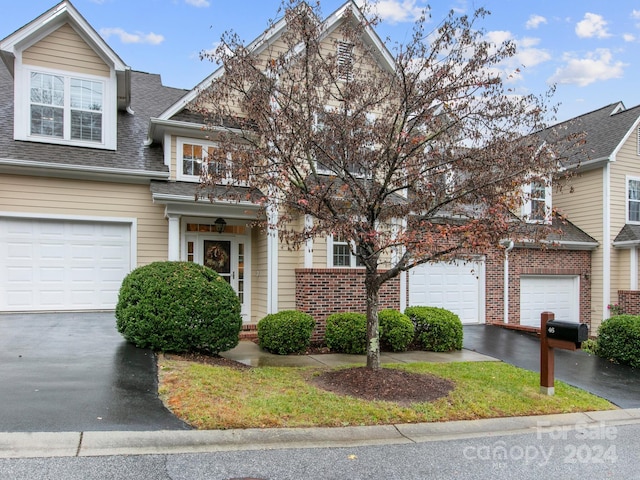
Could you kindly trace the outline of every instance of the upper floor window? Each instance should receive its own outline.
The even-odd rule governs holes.
[[[627,185],[627,197],[628,201],[627,210],[627,221],[631,223],[640,223],[640,178],[628,178]]]
[[[102,143],[103,138],[102,123],[103,97],[103,86],[102,82],[36,72],[31,72],[30,79],[30,134],[56,137],[71,140],[76,140]]]
[[[178,166],[178,178],[184,180],[200,180],[200,176],[209,172],[214,173],[218,177],[225,177],[230,174],[229,165],[230,160],[227,155],[223,155],[218,147],[214,144],[206,144],[192,143],[185,141],[180,141],[178,145],[179,151],[179,155],[177,160]],[[220,161],[221,156],[225,159]]]
[[[60,143],[81,146],[116,149],[115,93],[109,86],[107,81],[97,77],[86,77],[62,72],[24,69],[26,91],[20,92],[19,87],[20,83],[16,79],[17,96],[24,99],[16,104],[16,114],[15,133],[16,139],[53,143]],[[113,101],[112,109],[108,106],[110,97]]]
[[[551,190],[549,185],[541,181],[534,181],[525,186],[525,203],[523,207],[523,215],[528,222],[535,223],[549,223],[551,219]]]

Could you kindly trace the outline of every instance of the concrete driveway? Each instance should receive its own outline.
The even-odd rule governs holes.
[[[116,330],[114,314],[110,313],[72,313],[0,314],[0,432],[140,430],[188,429],[189,427],[170,413],[162,404],[157,395],[156,363],[152,351],[137,348],[127,343]]]

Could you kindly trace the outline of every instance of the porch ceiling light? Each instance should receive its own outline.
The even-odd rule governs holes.
[[[216,230],[219,233],[223,233],[225,229],[226,225],[227,222],[222,218],[219,218],[215,220]]]

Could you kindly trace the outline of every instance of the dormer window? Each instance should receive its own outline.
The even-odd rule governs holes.
[[[184,139],[179,139],[178,143],[179,153],[177,161],[177,176],[179,180],[192,181],[200,181],[202,175],[209,173],[215,175],[217,183],[226,184],[232,180],[231,173],[231,157],[223,152],[217,144],[206,142],[201,143],[194,140]]]
[[[523,206],[523,216],[528,223],[549,223],[551,220],[551,187],[544,182],[540,181],[534,181],[525,186],[524,192],[525,196],[525,202]]]
[[[115,90],[106,78],[73,74],[68,72],[48,70],[24,66],[16,77],[16,109],[15,138],[21,140],[64,144],[87,147],[115,149],[116,145]],[[20,90],[19,85],[24,85],[29,88]],[[24,78],[25,82],[20,82],[19,78]]]
[[[102,119],[103,99],[103,83],[84,79],[38,72],[30,72],[30,136],[49,136],[67,140],[103,143]]]

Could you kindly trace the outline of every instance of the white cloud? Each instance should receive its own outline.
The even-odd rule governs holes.
[[[584,58],[575,58],[568,54],[565,54],[566,66],[557,69],[553,76],[549,79],[551,83],[566,84],[574,84],[580,86],[586,86],[594,82],[608,80],[614,78],[619,78],[623,76],[625,64],[622,62],[614,62],[612,55],[609,49],[599,49],[590,53]]]
[[[607,30],[607,23],[601,15],[590,13],[586,13],[583,20],[582,20],[576,24],[575,31],[578,36],[582,38],[590,38],[594,37],[601,38],[605,38],[611,36]]]
[[[115,36],[119,38],[122,43],[136,43],[158,45],[164,41],[164,36],[162,35],[151,32],[146,34],[140,32],[132,33],[127,32],[121,28],[118,27],[114,28],[101,28],[100,33],[106,40],[111,36]]]
[[[423,12],[427,8],[427,4],[418,5],[418,0],[379,0],[372,4],[372,11],[379,16],[381,20],[385,20],[392,24],[404,22],[412,22],[418,19]]]
[[[540,38],[528,37],[524,37],[520,39],[514,37],[510,31],[491,31],[486,34],[485,39],[490,42],[498,45],[506,41],[511,41],[515,43],[516,47],[516,51],[515,55],[504,61],[504,66],[511,71],[523,67],[532,67],[542,63],[551,59],[551,55],[546,50],[535,48],[540,42]]]
[[[525,25],[526,29],[534,29],[538,28],[541,24],[546,24],[548,20],[544,17],[539,15],[533,14],[529,17],[529,18]]]
[[[185,0],[185,3],[197,7],[209,7],[211,3],[207,0]]]
[[[626,42],[633,42],[637,39],[636,38],[633,34],[631,34],[625,33],[627,34],[623,34],[623,38],[625,41]]]
[[[631,14],[631,18],[636,19],[640,19],[640,10],[636,10],[634,9]]]

